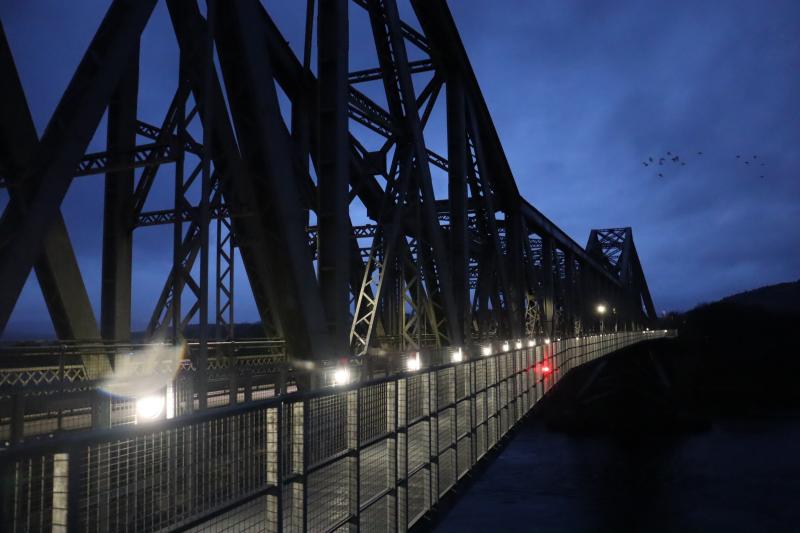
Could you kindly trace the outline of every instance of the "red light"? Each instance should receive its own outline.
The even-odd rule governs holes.
[[[545,373],[549,373],[551,369],[550,368],[549,366],[543,366],[542,368],[542,372]]]

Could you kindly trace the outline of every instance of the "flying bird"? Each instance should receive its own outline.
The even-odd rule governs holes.
[[[738,160],[741,156],[740,155],[736,155],[736,157]]]
[[[666,154],[671,156],[673,154],[669,151],[667,151]]]
[[[679,160],[679,156],[676,156],[672,158],[673,163],[674,162],[678,162]]]
[[[652,162],[654,161],[652,157],[649,157],[649,162],[653,163]]]
[[[662,173],[658,173],[659,178],[660,177],[663,177],[663,174]]]
[[[703,155],[703,152],[702,151],[698,151],[697,154],[698,155]]]
[[[642,163],[646,168],[648,165],[648,163],[646,162],[642,162]]]
[[[685,162],[681,162],[681,165],[684,166],[687,164]]]
[[[751,163],[749,161],[745,161],[745,164],[748,165]]]

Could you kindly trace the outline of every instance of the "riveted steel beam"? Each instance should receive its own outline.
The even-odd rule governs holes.
[[[72,180],[74,171],[92,137],[113,94],[128,66],[128,58],[134,53],[141,33],[155,5],[155,0],[114,0],[88,48],[49,123],[32,159],[25,178],[30,184],[32,192],[27,203],[21,198],[12,198],[0,219],[0,278],[2,285],[0,292],[0,334],[5,329],[8,319],[31,269],[42,251],[45,238],[58,214],[60,206]]]

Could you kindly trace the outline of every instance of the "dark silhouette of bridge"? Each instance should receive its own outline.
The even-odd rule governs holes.
[[[264,7],[256,0],[230,2],[165,0],[181,57],[177,88],[159,125],[138,118],[140,40],[157,0],[113,0],[40,139],[0,24],[0,181],[9,199],[0,221],[0,334],[4,331],[30,271],[34,271],[59,341],[7,344],[0,348],[3,525],[9,531],[52,528],[83,530],[217,528],[266,530],[405,529],[431,508],[570,368],[631,344],[668,334],[648,330],[656,315],[630,227],[592,230],[586,247],[580,246],[521,196],[445,0],[410,0],[416,24],[402,21],[395,0],[308,0],[303,54],[297,57]],[[60,208],[75,177],[105,175],[100,321],[96,320]],[[142,336],[131,332],[134,232],[157,224],[171,228],[172,263]],[[378,65],[354,72],[349,65],[349,11],[362,8],[370,24]],[[251,290],[263,329],[262,339],[237,339],[233,298]],[[447,154],[429,149],[426,129],[437,105],[444,107]],[[173,182],[173,207],[154,211],[146,208],[167,168]],[[87,154],[87,148],[107,113],[106,151]],[[247,280],[233,279],[239,257]],[[435,178],[446,178],[447,188],[435,188]]]

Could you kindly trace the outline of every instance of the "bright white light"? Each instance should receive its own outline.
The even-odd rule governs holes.
[[[175,392],[174,387],[172,381],[167,385],[166,392],[166,418],[171,419],[175,417]]]
[[[491,356],[492,354],[492,349],[491,345],[486,345],[481,348],[481,355],[484,356]]]
[[[417,352],[413,355],[408,357],[406,363],[408,371],[417,371],[420,369],[421,365],[420,359],[419,352]]]
[[[154,395],[141,398],[136,401],[136,407],[137,421],[151,421],[157,419],[161,414],[165,406],[165,399],[163,395]]]
[[[502,351],[505,352],[509,351],[510,347],[508,341],[504,341],[501,347]]]
[[[456,351],[451,354],[451,361],[455,363],[462,362],[463,360],[463,353],[461,348],[458,348]]]
[[[350,370],[346,367],[342,366],[337,368],[334,372],[333,379],[334,385],[339,386],[347,385],[350,381]]]
[[[537,344],[536,343],[535,339],[532,339],[528,341],[528,347],[533,347]]]
[[[602,304],[599,304],[596,309],[599,314],[605,314],[607,309],[606,310],[606,306]]]
[[[523,345],[522,341],[521,340],[517,340],[515,343],[515,349],[518,350],[522,349]]]
[[[549,338],[546,338],[544,341],[545,344],[549,345],[551,342]]]

